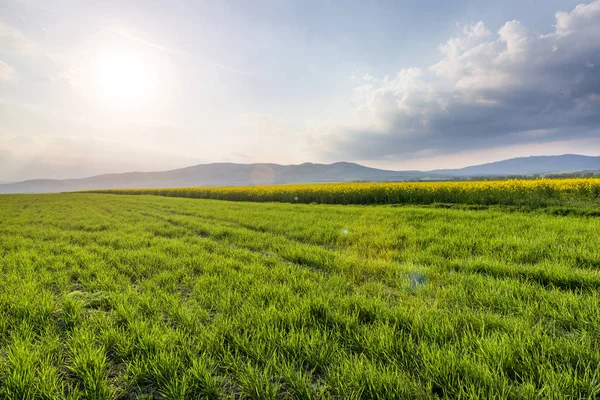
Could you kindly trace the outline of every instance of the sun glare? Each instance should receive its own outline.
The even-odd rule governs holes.
[[[109,105],[115,108],[125,110],[131,110],[141,108],[146,104],[155,88],[157,81],[150,63],[142,57],[134,53],[125,51],[112,51],[100,58],[95,66],[95,78],[96,93],[98,97]]]

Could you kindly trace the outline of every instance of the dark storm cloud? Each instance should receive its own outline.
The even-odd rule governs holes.
[[[600,130],[600,0],[567,11],[557,13],[553,32],[544,36],[528,30],[517,21],[506,22],[495,39],[481,22],[465,28],[461,37],[452,39],[439,48],[443,56],[440,62],[427,69],[404,69],[392,78],[365,77],[365,84],[355,90],[356,123],[330,131],[323,150],[333,158],[339,158],[339,154],[357,159],[374,159],[382,157],[399,157],[408,158],[422,154],[443,154],[459,150],[597,136]]]

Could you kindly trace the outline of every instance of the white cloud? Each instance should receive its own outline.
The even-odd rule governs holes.
[[[239,149],[233,154],[225,148],[221,152],[230,154],[235,159],[244,162],[276,162],[288,164],[301,161],[306,159],[306,149],[303,145],[301,133],[297,127],[282,118],[269,114],[253,112],[239,114],[235,122],[236,128],[242,134],[236,137],[235,143],[230,143],[229,147]]]
[[[191,165],[199,162],[199,158],[187,157],[178,153],[169,152],[163,149],[149,149],[143,146],[132,146],[124,141],[95,137],[83,136],[27,135],[5,133],[0,133],[0,182],[19,181],[28,179],[47,178],[53,179],[80,178],[105,173],[129,171],[152,171],[173,169]],[[153,160],[152,164],[148,164],[148,160]]]
[[[595,1],[589,4],[580,4],[575,9],[570,12],[561,11],[556,13],[556,22],[555,26],[557,35],[563,37],[575,33],[585,32],[591,36],[594,35],[596,40],[600,34],[600,26],[598,23],[598,16],[600,13],[600,2]]]
[[[469,149],[592,136],[600,122],[600,0],[578,7],[571,11],[557,13],[554,29],[548,34],[542,35],[527,28],[518,21],[507,21],[494,36],[481,21],[462,28],[459,37],[450,39],[439,47],[441,60],[428,68],[412,68],[400,70],[393,78],[366,75],[362,86],[355,89],[353,99],[355,110],[352,122],[343,123],[325,133],[326,139],[321,150],[331,158],[339,159],[339,152],[354,159],[411,158],[420,151],[443,154]]]
[[[192,57],[206,64],[209,64],[223,70],[236,74],[248,77],[253,77],[253,73],[221,63],[204,56],[193,55],[183,51],[168,47],[163,46],[157,43],[141,38],[140,36],[134,35],[122,29],[110,28],[106,31],[120,36],[124,38],[144,45],[149,47],[166,53],[184,55],[188,57]]]
[[[36,49],[36,45],[31,41],[24,36],[20,31],[6,24],[0,23],[0,48],[6,49],[15,50],[22,53],[31,53]]]
[[[57,73],[56,75],[51,77],[50,80],[56,81],[63,82],[71,86],[77,87],[81,86],[81,76],[84,71],[82,67],[77,67],[73,68],[69,68]]]
[[[13,68],[7,64],[0,60],[0,80],[9,80],[14,76],[15,72]]]

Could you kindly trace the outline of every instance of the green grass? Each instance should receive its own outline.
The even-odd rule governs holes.
[[[600,219],[590,216],[508,212],[501,208],[477,210],[429,207],[354,206],[224,202],[212,200],[100,194],[0,195],[0,399],[239,398],[257,399],[366,398],[600,398]]]

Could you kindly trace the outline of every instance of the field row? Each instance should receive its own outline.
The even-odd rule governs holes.
[[[408,207],[358,207],[352,206],[239,203],[146,196],[68,195],[0,196],[0,398],[85,398],[89,399],[150,398],[350,399],[369,398],[597,398],[600,394],[600,222],[597,218]]]
[[[444,203],[490,205],[523,205],[536,207],[569,203],[591,203],[600,206],[600,178],[581,178],[577,179],[549,179],[527,180],[426,182],[362,183],[317,184],[282,185],[242,187],[213,187],[152,189],[118,189],[91,191],[116,194],[148,194],[175,197],[213,199],[239,201],[337,204],[421,204]]]

